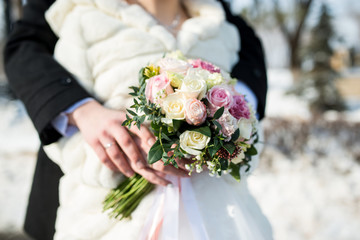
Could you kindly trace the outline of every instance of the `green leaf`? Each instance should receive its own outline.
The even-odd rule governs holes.
[[[239,183],[241,178],[240,173],[240,164],[235,164],[231,162],[230,165],[231,173],[230,173],[232,177],[234,177]]]
[[[143,111],[146,115],[150,115],[151,112],[148,108],[144,108]]]
[[[239,138],[240,134],[240,130],[238,128],[233,135],[232,134],[231,141],[235,141]]]
[[[131,115],[136,116],[138,115],[133,111],[129,109],[126,109]]]
[[[221,170],[227,170],[229,165],[229,161],[226,159],[220,158],[219,161],[221,168]]]
[[[183,122],[182,120],[176,120],[174,119],[172,120],[173,124],[174,132],[177,132],[181,126]]]
[[[215,113],[213,117],[215,119],[219,119],[222,115],[224,111],[224,107],[222,107],[218,109]]]
[[[163,152],[162,157],[162,159],[163,161],[169,159],[170,158],[167,153],[168,152]]]
[[[219,143],[218,145],[214,145],[214,146],[208,148],[208,151],[211,157],[214,157],[216,153],[221,147],[221,146]]]
[[[254,141],[254,145],[255,144],[259,142],[259,136],[257,132],[255,132],[253,136],[255,137]]]
[[[128,87],[133,90],[135,92],[139,91],[139,87],[133,86]]]
[[[235,144],[232,142],[227,142],[223,144],[223,146],[227,151],[230,155],[233,154],[236,148]]]
[[[148,163],[151,164],[152,164],[158,161],[162,158],[163,152],[162,145],[161,147],[160,143],[158,139],[150,149],[148,155]]]
[[[204,101],[203,102],[207,107],[209,105],[209,101],[206,99],[208,98],[204,98],[200,101]]]
[[[122,124],[122,126],[129,126],[131,124],[131,120],[125,120]]]
[[[257,154],[258,153],[255,147],[254,146],[253,144],[251,147],[246,150],[245,154],[252,156]]]
[[[222,129],[222,127],[218,121],[213,121],[214,125],[220,130]]]
[[[167,141],[171,141],[171,140],[163,131],[161,134],[161,138],[167,140]]]
[[[159,131],[160,129],[160,125],[156,124],[155,122],[151,122],[151,128],[156,131]]]
[[[196,128],[191,131],[193,131],[198,132],[208,137],[211,137],[211,129],[207,126],[203,126],[205,127]]]

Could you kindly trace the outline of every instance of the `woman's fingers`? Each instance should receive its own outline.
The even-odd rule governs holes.
[[[115,139],[118,144],[126,156],[132,168],[136,171],[144,168],[148,165],[146,161],[140,152],[136,144],[129,133],[125,127],[120,126],[120,127],[113,128],[112,132]]]
[[[180,158],[176,159],[176,161],[179,167],[180,168],[184,170],[188,171],[185,166],[186,164],[190,164],[194,162],[193,161],[189,159],[181,158],[182,159],[178,159]]]
[[[164,166],[164,165],[161,159],[159,161],[152,165],[151,167],[156,171],[155,173],[160,176],[163,177],[167,174],[180,177],[188,177],[188,172],[185,168],[185,165],[183,169],[178,169],[171,165]],[[144,142],[139,137],[135,136],[133,138],[135,142],[139,147],[140,145],[140,150],[143,155],[146,159],[147,153],[149,151],[145,152],[146,148],[146,147],[143,146],[148,144],[145,143],[144,145]]]
[[[115,164],[111,161],[109,156],[107,154],[101,142],[99,141],[98,141],[91,145],[99,159],[105,166],[114,171],[119,171],[119,170]]]
[[[136,136],[140,138],[143,144],[142,145],[145,149],[146,152],[148,152],[152,146],[156,141],[156,140],[154,136],[150,130],[146,127],[142,125],[139,130],[137,126],[133,126],[130,128],[130,132],[134,133]]]
[[[166,186],[169,184],[171,184],[171,182],[158,175],[156,172],[156,170],[154,170],[148,167],[145,168],[138,171],[140,172],[137,172],[150,182],[154,184],[165,186]]]
[[[119,147],[115,142],[114,140],[111,140],[111,138],[107,138],[106,140],[102,140],[102,143],[104,147],[105,151],[107,155],[111,161],[122,173],[128,177],[134,176],[134,172],[130,166],[125,156]]]
[[[129,133],[125,127],[121,127],[113,130],[112,132],[118,144],[125,154],[129,162],[129,163],[133,170],[141,175],[151,183],[160,185],[165,186],[171,183],[165,179],[161,176],[156,174],[156,173],[153,169],[149,168],[146,159],[143,155],[138,147],[141,147],[141,143],[137,145],[133,137]]]

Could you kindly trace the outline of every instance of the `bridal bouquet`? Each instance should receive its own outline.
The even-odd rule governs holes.
[[[254,145],[257,140],[257,133],[256,128],[257,122],[254,111],[246,101],[244,95],[235,91],[236,80],[232,79],[230,75],[211,63],[198,59],[187,59],[179,52],[173,52],[156,62],[141,69],[139,77],[140,86],[130,88],[134,91],[130,93],[134,98],[134,103],[128,111],[127,119],[122,125],[130,127],[134,124],[138,127],[146,121],[150,120],[150,128],[157,139],[148,154],[148,163],[152,164],[162,159],[165,165],[171,164],[177,167],[176,159],[181,158],[193,159],[192,163],[186,166],[191,174],[194,170],[199,173],[206,168],[211,176],[218,176],[229,173],[237,180],[241,180],[240,169],[244,167],[247,172],[250,167],[251,156],[256,155],[257,151]],[[154,187],[139,175],[126,180],[110,193],[105,201],[104,210],[111,209],[114,217],[129,217],[144,196]]]

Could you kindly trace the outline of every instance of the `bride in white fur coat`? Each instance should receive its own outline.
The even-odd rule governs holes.
[[[60,206],[57,214],[55,239],[73,240],[80,239],[164,239],[214,239],[218,240],[229,239],[255,240],[273,239],[270,225],[253,198],[248,191],[245,177],[239,183],[227,176],[217,179],[209,177],[207,173],[195,174],[190,178],[178,178],[186,175],[186,171],[157,165],[150,169],[140,161],[136,163],[149,148],[153,138],[144,126],[141,132],[133,131],[140,136],[135,140],[140,150],[132,149],[127,136],[131,136],[122,128],[115,133],[110,131],[100,133],[102,137],[96,140],[92,139],[82,128],[86,122],[100,120],[102,116],[90,116],[80,109],[68,115],[70,124],[77,125],[81,131],[72,136],[63,138],[58,142],[46,147],[46,151],[50,158],[60,166],[64,174],[60,182]],[[138,70],[148,63],[160,58],[165,53],[180,49],[188,58],[201,58],[220,66],[223,70],[231,72],[233,66],[239,61],[238,54],[240,43],[239,33],[234,25],[226,22],[223,7],[216,0],[148,0],[144,1],[104,0],[57,0],[46,13],[46,18],[52,30],[60,37],[55,49],[55,58],[73,74],[83,86],[109,109],[118,110],[118,114],[124,116],[124,110],[132,104],[132,98],[128,95],[129,86],[138,85]],[[131,220],[110,220],[107,214],[102,212],[102,202],[111,188],[116,187],[124,175],[131,176],[136,171],[153,183],[160,185],[144,199],[133,213]],[[88,108],[99,108],[97,101],[90,101],[85,104]],[[252,171],[258,160],[253,160]],[[119,126],[118,121],[112,124]],[[161,169],[161,174],[155,169]],[[170,174],[165,177],[164,172]]]

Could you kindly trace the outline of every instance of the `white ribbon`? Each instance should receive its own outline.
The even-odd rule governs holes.
[[[193,239],[200,240],[209,240],[209,238],[206,231],[205,226],[201,217],[200,211],[199,211],[197,203],[190,179],[188,178],[184,178],[182,179],[181,180],[181,199],[186,212],[190,227],[191,227],[193,235]]]

